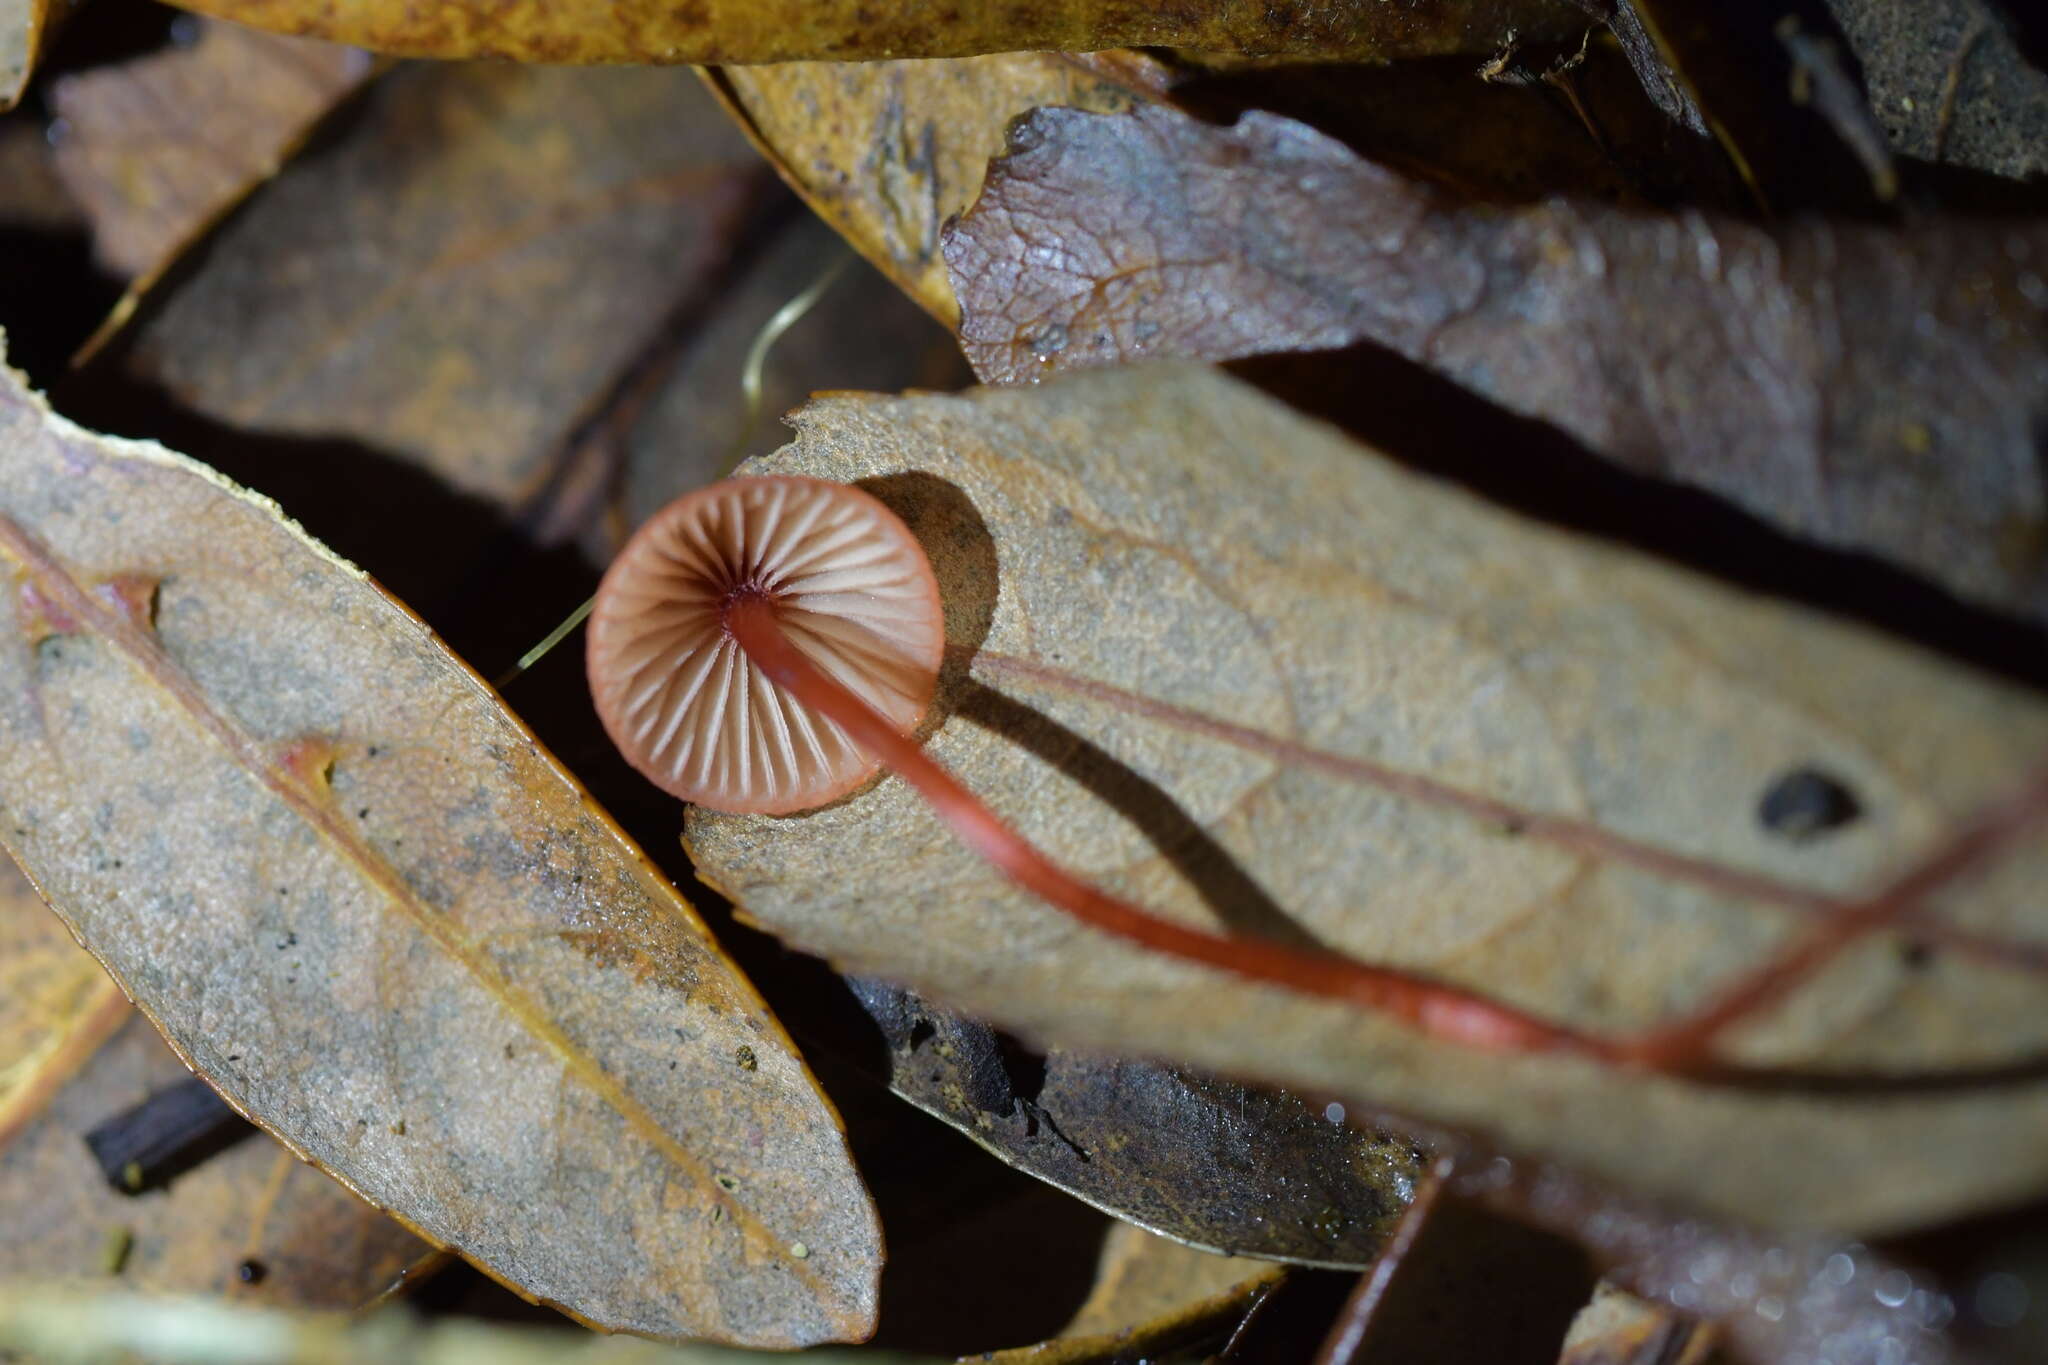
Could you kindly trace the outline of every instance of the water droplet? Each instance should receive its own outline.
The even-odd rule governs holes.
[[[1342,1123],[1346,1115],[1345,1107],[1341,1103],[1331,1102],[1325,1107],[1324,1116],[1327,1121],[1334,1124]]]
[[[1976,1286],[1973,1299],[1976,1314],[1988,1326],[2004,1328],[2016,1325],[2025,1317],[2029,1307],[2030,1294],[2026,1285],[2017,1275],[2002,1271],[1985,1275]]]
[[[1700,1306],[1702,1297],[1697,1287],[1689,1283],[1682,1283],[1671,1287],[1667,1296],[1673,1307],[1686,1312],[1696,1311]]]
[[[1754,1311],[1767,1321],[1776,1322],[1781,1320],[1785,1311],[1785,1305],[1782,1299],[1775,1296],[1766,1296],[1757,1300]]]
[[[1838,1251],[1829,1256],[1818,1277],[1822,1282],[1836,1286],[1846,1286],[1855,1278],[1857,1269],[1854,1261],[1847,1253]]]
[[[1775,1278],[1781,1278],[1789,1274],[1792,1269],[1792,1258],[1786,1249],[1779,1247],[1773,1247],[1764,1252],[1763,1261],[1765,1272]]]
[[[1900,1308],[1908,1299],[1914,1287],[1911,1276],[1901,1269],[1893,1268],[1882,1273],[1878,1278],[1875,1289],[1875,1296],[1882,1305],[1889,1308]]]

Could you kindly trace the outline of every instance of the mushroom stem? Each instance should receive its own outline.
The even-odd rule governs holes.
[[[726,602],[724,628],[769,679],[838,725],[853,741],[918,790],[963,841],[1020,886],[1090,926],[1146,948],[1297,992],[1334,999],[1393,1016],[1434,1038],[1496,1050],[1576,1052],[1609,1061],[1622,1060],[1611,1043],[1546,1021],[1452,985],[1395,969],[1370,965],[1339,955],[1307,952],[1256,939],[1230,937],[1188,927],[1108,894],[1066,871],[1004,822],[950,772],[857,695],[822,672],[791,643],[778,624],[773,599],[745,593]]]

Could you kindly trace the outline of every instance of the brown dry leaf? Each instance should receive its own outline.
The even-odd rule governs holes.
[[[1467,207],[1371,164],[1305,126],[1256,112],[1223,129],[1152,107],[1118,118],[1046,109],[1020,126],[976,208],[947,236],[947,258],[965,307],[962,342],[983,379],[1007,383],[1145,356],[1228,357],[1374,343],[1430,368],[1501,406],[1552,423],[1607,457],[1648,473],[1701,485],[1807,537],[1889,555],[1966,596],[2048,618],[2048,473],[2036,456],[2037,429],[2048,407],[2048,227],[2016,221],[1946,222],[1904,233],[1818,222],[1769,231],[1705,216],[1645,217],[1588,204],[1552,203],[1512,212]]]
[[[152,277],[212,222],[278,169],[320,118],[369,76],[373,63],[356,49],[266,34],[218,21],[206,21],[194,43],[58,79],[48,94],[59,123],[55,166],[93,221],[96,258],[110,271],[121,276]]]
[[[29,1121],[76,1067],[117,1027],[126,1013],[126,999],[90,955],[80,949],[60,919],[50,911],[10,858],[0,855],[0,1149]]]
[[[206,261],[136,333],[125,364],[203,414],[251,433],[352,439],[435,471],[459,489],[511,506],[542,499],[561,458],[632,361],[714,285],[736,234],[772,181],[690,72],[679,70],[573,70],[481,65],[400,69],[368,93],[345,138],[295,162],[215,238]]]
[[[1712,1365],[1716,1361],[1714,1333],[1702,1324],[1673,1311],[1670,1307],[1637,1297],[1604,1281],[1587,1307],[1573,1319],[1557,1365]]]
[[[76,931],[193,1065],[240,1108],[352,1188],[521,1290],[603,1326],[785,1346],[866,1335],[873,1321],[880,1250],[874,1210],[850,1162],[837,1118],[773,1017],[672,889],[520,724],[402,608],[255,498],[162,447],[93,437],[11,380],[0,393],[0,555],[10,568],[0,631],[0,835]]]
[[[1092,0],[1052,5],[965,4],[936,9],[922,0],[701,0],[694,4],[643,3],[621,6],[608,0],[567,0],[547,6],[505,6],[486,0],[444,0],[427,10],[403,0],[368,0],[340,7],[326,0],[186,0],[185,7],[280,32],[310,35],[401,55],[447,58],[500,57],[533,62],[737,63],[955,56],[1018,50],[1084,50],[1147,45],[1383,61],[1429,53],[1483,51],[1514,34],[1558,33],[1584,25],[1583,14],[1564,0],[1409,0],[1396,8],[1369,0],[1207,0],[1164,8],[1148,0]]]
[[[977,1358],[998,1365],[1063,1365],[1151,1358],[1176,1349],[1185,1350],[1196,1339],[1223,1334],[1286,1275],[1285,1268],[1193,1249],[1121,1222],[1112,1226],[1102,1244],[1093,1290],[1059,1337],[1034,1345],[986,1354]]]
[[[976,510],[986,536],[928,540],[970,681],[1047,717],[983,726],[952,713],[930,742],[937,755],[1042,848],[1118,893],[1197,923],[1266,929],[1467,985],[1586,1030],[1639,1030],[1701,1003],[1827,909],[1895,874],[2025,777],[2048,748],[2048,709],[2036,697],[1804,609],[1747,596],[1622,550],[1529,523],[1386,461],[1221,375],[1157,367],[1077,375],[1043,387],[944,397],[822,399],[802,412],[797,443],[749,469],[902,484],[910,473]],[[903,784],[887,780],[859,797],[794,820],[689,815],[689,841],[702,873],[768,927],[850,970],[888,976],[980,1017],[1052,1043],[1173,1059],[1479,1132],[1657,1196],[1767,1223],[1893,1229],[2016,1198],[2048,1185],[2048,1085],[2010,1081],[1901,1093],[1760,1093],[1620,1072],[1576,1057],[1500,1055],[1424,1040],[1384,1019],[1246,984],[1107,940],[1014,890],[950,836]],[[2037,1060],[2048,1046],[2040,956],[2048,839],[1934,896],[1927,952],[1905,951],[1897,934],[1864,939],[1769,1017],[1747,1021],[1728,1046],[1750,1064],[1868,1074],[1991,1068]],[[1802,772],[1854,800],[1857,818],[1811,839],[1761,814],[1767,793]],[[1162,800],[1202,829],[1245,874],[1235,884],[1178,875],[1185,851],[1146,839]],[[1109,754],[1129,780],[1073,782],[1057,726]],[[1957,927],[2033,945],[2012,964],[1951,941]]]
[[[0,1280],[91,1279],[159,1292],[217,1292],[243,1302],[278,1306],[353,1309],[368,1301],[429,1250],[418,1238],[264,1135],[254,1134],[181,1174],[164,1189],[131,1198],[112,1189],[83,1139],[86,1131],[190,1074],[146,1021],[134,1018],[58,1095],[43,1116],[0,1154],[0,1224],[35,1235],[0,1238]],[[246,1282],[237,1267],[253,1259],[262,1275]],[[107,1263],[111,1252],[121,1256],[118,1270]]]
[[[1103,54],[1090,58],[1056,52],[1021,52],[938,61],[804,62],[717,70],[706,77],[762,151],[822,218],[941,322],[956,327],[960,314],[940,251],[941,226],[973,203],[990,160],[1002,152],[1008,122],[1043,104],[1112,112],[1132,108],[1163,75],[1157,64],[1135,54]]]

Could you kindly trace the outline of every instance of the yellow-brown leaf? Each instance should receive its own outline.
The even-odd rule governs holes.
[[[502,5],[489,0],[441,0],[427,7],[400,0],[184,0],[187,7],[279,32],[322,37],[393,54],[441,58],[500,57],[533,62],[735,63],[955,56],[1014,50],[1085,50],[1140,45],[1378,60],[1431,53],[1485,51],[1517,33],[1556,35],[1586,23],[1582,12],[1560,0],[1409,0],[1396,7],[1370,0],[1213,0],[1163,7],[1150,0],[1086,0],[1048,4],[965,3],[936,7],[922,0],[562,0],[546,5]]]

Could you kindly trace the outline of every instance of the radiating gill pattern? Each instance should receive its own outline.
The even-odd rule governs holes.
[[[637,533],[606,575],[590,625],[589,678],[599,714],[618,747],[651,781],[683,799],[730,812],[785,813],[825,804],[862,783],[878,766],[834,724],[774,684],[745,655],[723,626],[722,608],[740,594],[769,597],[787,637],[807,658],[908,732],[917,725],[930,701],[945,642],[936,581],[921,547],[895,514],[860,489],[803,476],[729,479],[676,500]]]

